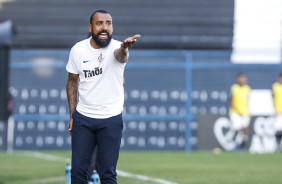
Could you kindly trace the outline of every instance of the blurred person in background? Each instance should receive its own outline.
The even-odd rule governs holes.
[[[11,115],[12,116],[13,113],[16,105],[15,101],[11,93],[9,91],[8,96],[7,111],[7,117],[8,119]]]
[[[229,111],[230,119],[232,126],[233,131],[234,129],[235,135],[235,142],[237,146],[235,149],[242,149],[246,148],[246,146],[248,139],[248,127],[250,122],[249,109],[249,99],[250,91],[251,89],[249,85],[247,85],[247,76],[243,73],[239,73],[237,76],[237,83],[232,85],[230,91],[230,109]]]
[[[281,141],[282,137],[282,73],[280,73],[278,79],[279,80],[272,85],[273,98],[275,113],[275,121],[274,125],[276,133],[277,134],[275,134],[277,142],[277,146],[278,150],[282,151],[282,145]]]
[[[126,39],[122,42],[112,39],[113,30],[112,17],[106,10],[96,10],[90,17],[90,21],[87,29],[91,33],[91,37],[77,43],[72,47],[66,69],[69,73],[67,83],[67,93],[70,112],[69,128],[72,138],[72,159],[71,184],[88,184],[92,157],[96,163],[97,170],[100,177],[101,184],[116,184],[117,180],[116,167],[118,159],[122,134],[123,124],[122,115],[124,100],[123,76],[126,63],[129,55],[128,50],[138,39],[141,35],[135,35]],[[97,159],[92,153],[97,145]]]

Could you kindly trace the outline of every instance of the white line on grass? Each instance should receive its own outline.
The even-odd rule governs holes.
[[[37,179],[26,181],[22,184],[43,184],[58,183],[64,183],[65,181],[65,177],[61,176],[57,177],[54,177],[41,179]]]
[[[174,182],[173,182],[158,178],[155,178],[143,175],[130,173],[124,171],[118,170],[117,169],[117,174],[122,177],[132,178],[144,181],[148,181],[160,184],[178,184]],[[40,159],[48,160],[50,161],[54,161],[66,163],[70,163],[70,159],[68,158],[43,153],[30,151],[25,151],[27,152],[23,152],[28,156],[29,156]]]
[[[134,174],[126,172],[119,170],[117,172],[119,176],[131,178],[133,178],[144,181],[149,181],[160,184],[178,184],[176,183],[162,179],[158,178],[155,178],[147,176],[136,174]]]

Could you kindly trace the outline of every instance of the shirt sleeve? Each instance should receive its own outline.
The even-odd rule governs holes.
[[[77,65],[78,61],[77,62],[76,51],[75,46],[73,47],[72,48],[70,52],[68,62],[66,66],[66,70],[70,73],[77,74],[79,73],[77,67],[78,69]]]

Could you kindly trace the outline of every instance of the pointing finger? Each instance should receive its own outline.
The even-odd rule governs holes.
[[[140,38],[142,36],[139,34],[137,34],[133,36],[130,38],[135,39]]]

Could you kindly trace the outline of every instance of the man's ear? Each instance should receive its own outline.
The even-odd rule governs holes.
[[[88,32],[92,32],[92,24],[89,23],[88,26]]]

